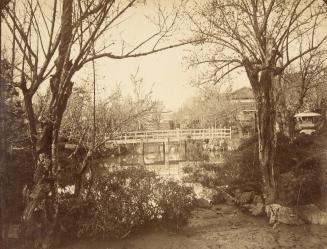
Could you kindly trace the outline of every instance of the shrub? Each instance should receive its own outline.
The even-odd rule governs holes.
[[[279,184],[279,201],[284,205],[288,206],[308,204],[313,202],[319,199],[320,195],[320,184],[319,180],[320,171],[319,162],[315,159],[311,158],[303,161],[299,164],[298,164],[289,171],[280,175]]]
[[[172,181],[162,181],[158,186],[159,192],[161,189],[161,197],[159,202],[159,206],[162,211],[162,219],[163,223],[170,226],[178,229],[182,225],[187,223],[190,216],[193,208],[194,194],[193,189],[188,187],[183,187],[176,182]]]
[[[65,226],[69,233],[75,236],[87,238],[108,237],[122,238],[126,236],[131,232],[137,229],[153,224],[165,224],[170,226],[179,227],[187,222],[192,210],[194,196],[191,189],[174,182],[160,178],[154,173],[143,169],[131,168],[120,170],[96,177],[87,200],[77,202],[67,199],[66,205],[62,205],[63,215],[66,211],[68,216],[72,218],[73,226],[67,225]]]
[[[320,184],[319,180],[320,168],[320,162],[316,155],[312,151],[319,151],[323,145],[316,145],[315,136],[299,136],[292,144],[286,136],[278,135],[277,148],[275,165],[281,174],[278,182],[280,195],[278,201],[284,205],[290,205],[311,203],[319,199],[320,195]],[[242,192],[253,191],[258,194],[261,195],[262,178],[258,158],[257,138],[253,137],[243,141],[237,150],[228,152],[224,155],[225,160],[224,165],[203,163],[196,167],[189,166],[183,169],[187,175],[185,179],[188,182],[194,182],[201,183],[204,187],[215,188],[221,186],[228,185],[228,192],[233,193],[238,189]]]
[[[203,162],[199,164],[191,166],[187,166],[183,168],[183,172],[187,175],[183,179],[184,182],[193,183],[200,183],[204,187],[211,188],[215,188],[221,186],[229,185],[238,177],[239,171],[235,166],[235,164],[231,164],[230,167],[225,167],[225,165],[214,163]]]

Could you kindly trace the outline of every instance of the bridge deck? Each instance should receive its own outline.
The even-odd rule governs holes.
[[[174,142],[184,141],[189,139],[192,140],[217,139],[231,139],[231,128],[223,128],[221,129],[187,129],[165,130],[138,131],[124,133],[112,139],[107,139],[107,144],[113,143],[120,144],[129,144],[145,142],[145,143],[158,142],[164,142],[168,140]]]

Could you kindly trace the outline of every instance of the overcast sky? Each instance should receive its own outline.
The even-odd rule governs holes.
[[[196,78],[197,73],[194,69],[189,71],[186,66],[186,61],[182,59],[187,55],[187,51],[191,46],[183,46],[143,57],[120,60],[112,60],[104,59],[96,61],[97,79],[97,85],[100,93],[104,89],[105,93],[109,93],[117,83],[120,83],[125,93],[128,93],[132,88],[130,80],[130,76],[136,72],[139,67],[138,76],[143,78],[144,85],[144,89],[148,90],[152,89],[154,98],[162,101],[168,110],[176,110],[188,99],[196,94],[198,90],[190,85],[191,80]],[[157,6],[152,2],[148,1],[146,5],[136,8],[130,12],[126,21],[119,28],[118,34],[131,44],[141,40],[153,33],[153,25],[144,17],[153,15],[156,11]],[[244,75],[234,81],[234,88],[238,88],[245,85],[249,85],[248,81]],[[168,9],[173,5],[173,0],[160,0]],[[190,32],[187,25],[183,25],[178,35]]]

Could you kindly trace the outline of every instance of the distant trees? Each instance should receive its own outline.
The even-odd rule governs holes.
[[[151,91],[147,93],[143,89],[141,85],[142,80],[133,79],[134,87],[134,92],[126,96],[122,94],[121,86],[117,86],[110,95],[93,103],[93,97],[87,86],[75,88],[69,100],[68,106],[63,118],[61,129],[61,138],[63,142],[76,146],[68,157],[74,160],[75,190],[75,196],[80,196],[83,187],[89,184],[84,175],[88,174],[92,177],[95,169],[95,164],[90,161],[91,157],[102,155],[102,152],[108,150],[105,146],[107,141],[113,138],[123,132],[137,130],[140,122],[148,120],[158,104],[152,98]]]
[[[65,0],[54,0],[50,4],[37,0],[24,0],[22,1],[11,1],[12,5],[6,8],[4,22],[6,26],[7,44],[10,48],[15,77],[15,86],[19,88],[23,94],[25,111],[27,115],[35,167],[34,181],[31,188],[26,192],[27,203],[23,217],[24,225],[24,231],[28,248],[51,248],[54,243],[54,238],[58,229],[58,182],[62,165],[58,164],[58,144],[61,125],[68,102],[73,90],[75,76],[89,64],[101,58],[114,59],[120,59],[143,56],[186,44],[188,41],[170,42],[180,15],[180,8],[183,4],[175,6],[170,14],[166,14],[163,8],[159,6],[156,17],[152,21],[156,25],[152,34],[132,46],[128,45],[115,31],[128,16],[131,9],[138,4],[143,4],[143,1],[131,0],[118,1],[88,0],[75,1]],[[50,90],[43,115],[37,120],[33,99],[45,84],[49,85]]]
[[[202,48],[201,52],[196,51],[190,59],[191,64],[197,66],[205,65],[210,66],[203,81],[216,84],[232,72],[242,68],[246,73],[252,87],[255,96],[258,113],[258,147],[260,167],[263,178],[263,193],[266,204],[274,203],[278,197],[278,188],[277,184],[278,170],[275,166],[274,161],[276,150],[276,81],[283,73],[286,68],[301,57],[320,47],[326,41],[326,36],[317,36],[321,23],[326,17],[321,2],[312,0],[308,1],[295,0],[290,2],[275,0],[268,1],[236,0],[227,1],[214,0],[206,2],[203,7],[195,6],[193,13],[189,15],[194,25],[194,34],[201,42],[195,44]],[[298,43],[299,36],[304,42]]]
[[[199,94],[191,99],[185,103],[183,105],[175,114],[176,119],[182,126],[190,128],[202,128],[225,127],[229,127],[233,125],[238,125],[237,116],[239,109],[237,105],[231,101],[230,96],[230,91],[223,93],[218,89],[209,87],[205,87],[201,89]]]
[[[277,111],[278,115],[277,119],[280,131],[281,132],[292,139],[294,137],[295,127],[295,122],[294,115],[301,111],[312,110],[321,108],[325,108],[323,101],[326,100],[326,93],[324,97],[324,90],[327,86],[326,61],[327,60],[326,51],[319,49],[318,50],[312,51],[302,57],[292,66],[287,68],[282,76],[277,83],[278,85],[276,96],[277,102]]]

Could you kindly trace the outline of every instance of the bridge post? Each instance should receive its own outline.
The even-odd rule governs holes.
[[[121,147],[119,143],[118,146],[118,161],[120,167],[122,164],[121,148]]]
[[[187,141],[186,139],[184,143],[185,157],[185,161],[188,161],[188,157],[187,148]]]
[[[142,138],[141,140],[140,145],[141,149],[140,147],[141,151],[141,160],[140,164],[143,165],[145,165],[144,154],[145,154],[144,150],[145,152],[144,147],[144,142]]]
[[[137,145],[138,146],[137,149],[137,161],[139,165],[145,165],[144,154],[145,154],[144,149],[144,144],[143,139],[140,139]]]
[[[169,165],[169,138],[165,138],[164,143],[164,159],[165,165]]]

